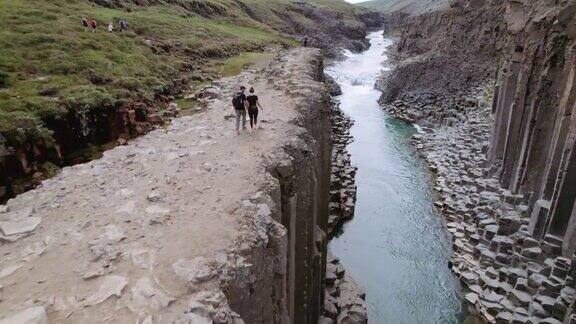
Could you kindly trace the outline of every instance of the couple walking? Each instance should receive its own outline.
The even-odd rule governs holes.
[[[263,109],[259,102],[258,96],[256,95],[253,87],[249,88],[249,93],[247,96],[245,93],[247,88],[241,85],[240,92],[236,93],[232,101],[233,106],[235,110],[236,123],[235,127],[237,134],[240,134],[240,124],[242,121],[242,129],[245,130],[246,128],[246,114],[247,112],[250,119],[250,125],[253,130],[257,125],[257,118],[259,109]]]

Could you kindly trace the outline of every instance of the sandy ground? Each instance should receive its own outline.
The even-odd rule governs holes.
[[[130,323],[151,321],[162,323],[179,317],[187,302],[185,297],[190,295],[189,283],[196,281],[208,286],[217,284],[204,269],[202,257],[211,259],[231,249],[238,240],[243,216],[240,212],[242,201],[258,192],[267,181],[264,165],[271,155],[280,150],[292,135],[301,131],[293,122],[297,116],[294,101],[281,90],[296,85],[273,71],[280,69],[296,74],[303,73],[303,58],[312,55],[312,50],[298,49],[273,61],[265,73],[246,72],[237,77],[216,81],[220,96],[212,102],[205,112],[176,119],[165,129],[159,129],[129,143],[106,152],[102,159],[63,169],[61,173],[38,188],[9,201],[0,215],[0,227],[5,234],[0,241],[0,319],[30,307],[44,306],[50,322],[94,323],[99,322]],[[264,109],[260,114],[262,129],[236,135],[233,123],[231,101],[232,91],[240,84],[255,85]],[[265,75],[256,80],[253,75]]]

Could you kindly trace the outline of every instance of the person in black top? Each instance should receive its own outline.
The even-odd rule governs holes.
[[[245,92],[246,88],[244,86],[240,86],[240,91],[235,94],[232,100],[232,104],[235,110],[236,122],[236,132],[240,135],[240,121],[242,121],[242,127],[244,131],[246,128],[246,112],[247,104]]]
[[[257,123],[258,110],[263,108],[262,107],[259,102],[258,97],[255,93],[255,91],[253,87],[252,86],[249,90],[249,95],[245,98],[248,103],[248,114],[250,119],[250,123],[251,129],[255,129],[253,128],[256,127]]]

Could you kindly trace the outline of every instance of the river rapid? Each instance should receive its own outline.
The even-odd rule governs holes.
[[[343,94],[337,98],[340,102],[342,110],[356,122],[350,131],[355,140],[349,147],[353,164],[359,168],[356,177],[358,189],[357,201],[354,219],[345,225],[341,234],[330,242],[330,250],[341,259],[354,279],[366,290],[369,319],[369,323],[460,323],[462,319],[459,287],[448,266],[450,254],[450,241],[441,217],[433,206],[434,196],[431,188],[429,175],[423,163],[409,143],[410,138],[416,131],[415,127],[389,117],[377,103],[380,93],[374,86],[382,70],[387,68],[387,49],[394,41],[383,37],[382,32],[375,32],[369,35],[371,46],[369,50],[358,54],[346,52],[346,59],[335,63],[325,70],[342,88]]]

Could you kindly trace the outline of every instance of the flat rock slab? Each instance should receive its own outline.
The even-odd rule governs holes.
[[[0,319],[0,324],[48,324],[48,319],[45,307],[41,306],[36,306],[38,307],[33,307],[25,309],[14,314],[8,316],[1,320]]]
[[[128,283],[130,279],[120,276],[110,275],[102,278],[100,287],[99,287],[98,291],[88,297],[85,302],[83,306],[91,306],[99,304],[103,302],[107,299],[112,296],[120,297],[124,288]]]
[[[0,229],[4,235],[8,236],[24,234],[34,231],[39,224],[41,223],[42,219],[41,217],[27,217],[25,218],[16,220],[4,221],[0,221]]]

